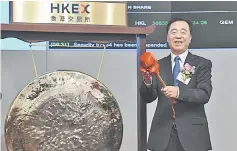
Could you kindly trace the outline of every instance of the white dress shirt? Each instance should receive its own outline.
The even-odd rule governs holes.
[[[188,54],[188,50],[183,53],[179,55],[180,59],[179,64],[180,62],[180,68],[184,66],[184,63]],[[174,55],[171,51],[171,59],[172,67],[172,71],[173,73],[173,69],[175,65],[175,61],[174,60],[177,55]]]

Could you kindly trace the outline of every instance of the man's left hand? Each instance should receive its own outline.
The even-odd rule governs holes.
[[[161,89],[161,90],[165,95],[166,97],[171,98],[177,98],[178,96],[178,87],[172,86],[166,86],[166,87]]]

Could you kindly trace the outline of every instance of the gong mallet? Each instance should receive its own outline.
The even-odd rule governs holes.
[[[165,82],[164,82],[159,73],[159,63],[157,59],[156,61],[156,59],[151,52],[147,52],[143,53],[140,57],[140,66],[141,64],[140,70],[142,73],[147,72],[151,73],[150,74],[154,73],[157,77],[163,88],[167,87],[166,86]],[[171,98],[172,102],[172,108],[173,114],[173,118],[175,118],[175,114],[174,105],[176,102],[174,98]]]

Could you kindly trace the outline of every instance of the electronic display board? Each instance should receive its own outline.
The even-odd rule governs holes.
[[[171,18],[183,18],[188,20],[192,23],[193,27],[192,32],[192,41],[190,47],[192,49],[199,49],[222,48],[237,48],[237,2],[233,1],[226,2],[224,1],[208,1],[195,1],[197,2],[187,1],[179,2],[175,1],[171,2],[167,1],[127,1],[128,13],[128,27],[136,27],[148,26],[154,24],[157,26],[155,32],[147,36],[147,49],[169,49],[166,39],[166,26]],[[136,49],[136,43],[126,42],[116,42],[105,44],[99,44],[91,42],[70,41],[66,42],[62,41],[49,41],[48,44],[49,44],[48,49],[103,49],[103,45],[105,45],[107,49]],[[76,47],[79,46],[80,48]],[[94,46],[101,46],[97,47]]]

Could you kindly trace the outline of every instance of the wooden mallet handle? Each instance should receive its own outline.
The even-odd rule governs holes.
[[[156,60],[154,56],[153,56],[151,52],[147,52],[143,53],[140,57],[140,59],[141,71],[147,70],[145,71],[147,71],[151,74],[152,73],[156,74],[159,82],[160,82],[163,88],[167,87],[166,86],[165,82],[164,81],[161,77],[159,73],[159,66],[160,68],[158,60]],[[176,118],[175,114],[174,105],[176,102],[174,98],[171,98],[172,102],[172,108],[173,114],[173,118]]]

